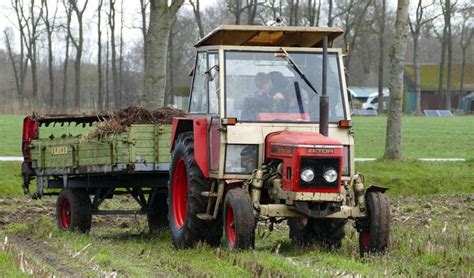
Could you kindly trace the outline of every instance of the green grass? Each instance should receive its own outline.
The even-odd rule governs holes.
[[[147,232],[145,219],[130,217],[124,220],[113,220],[97,223],[105,217],[94,217],[93,229],[90,234],[80,234],[59,232],[56,228],[52,217],[42,217],[20,223],[10,224],[9,232],[30,237],[34,241],[47,242],[48,249],[44,252],[59,253],[64,261],[75,267],[82,265],[97,265],[101,271],[108,272],[116,270],[120,276],[142,277],[157,276],[215,276],[238,277],[274,276],[309,277],[325,277],[362,275],[375,277],[386,276],[458,276],[473,274],[474,245],[471,239],[474,231],[472,226],[473,216],[468,197],[454,197],[410,198],[393,198],[392,203],[393,213],[390,249],[386,255],[373,255],[363,259],[359,257],[357,233],[348,224],[341,250],[327,250],[318,246],[299,248],[292,244],[288,238],[288,230],[285,224],[277,225],[275,230],[265,239],[257,238],[255,250],[230,253],[225,247],[215,248],[204,246],[182,250],[175,250],[172,246],[169,231],[165,231],[158,236],[151,235]],[[123,221],[130,223],[127,228],[119,227]],[[86,276],[89,270],[85,266],[81,275]],[[120,205],[120,200],[114,199],[115,206]],[[72,259],[70,255],[84,250]]]
[[[404,116],[402,120],[402,148],[404,159],[433,158],[459,158],[474,159],[474,149],[473,145],[474,137],[474,116],[457,117],[435,118]],[[355,147],[356,157],[367,157],[382,158],[385,147],[386,118],[384,115],[379,117],[353,117],[353,123],[355,135]]]
[[[14,257],[0,250],[0,277],[27,277],[29,276],[23,273],[22,273],[18,266],[17,266]]]
[[[401,195],[405,196],[416,195],[447,194],[470,194],[474,193],[474,162],[433,162],[411,161],[378,161],[376,162],[362,162],[356,163],[356,170],[366,175],[366,185],[373,184],[383,185],[389,187],[388,195]]]
[[[0,162],[0,198],[15,196],[22,195],[23,191],[21,187],[22,182],[21,173],[21,162]]]

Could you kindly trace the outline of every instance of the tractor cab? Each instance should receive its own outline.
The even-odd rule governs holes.
[[[386,238],[380,241],[377,235],[372,238],[365,199],[370,203],[373,197],[366,195],[362,176],[354,172],[354,145],[349,102],[345,80],[342,50],[332,47],[334,39],[343,34],[342,29],[330,27],[243,26],[223,25],[196,43],[197,52],[187,117],[173,119],[172,158],[168,188],[169,219],[173,242],[176,247],[187,247],[200,240],[217,245],[224,228],[227,246],[231,249],[242,249],[253,247],[256,222],[265,218],[276,224],[287,218],[291,237],[295,242],[307,244],[307,240],[318,239],[335,246],[340,245],[344,233],[343,228],[348,218],[354,219],[363,238],[361,250],[368,251],[373,240],[383,243],[375,249],[382,251],[386,246]],[[382,194],[384,189],[373,187],[370,191]],[[207,229],[205,234],[193,229]]]

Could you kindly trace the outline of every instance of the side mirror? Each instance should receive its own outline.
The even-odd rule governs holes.
[[[346,92],[349,103],[350,109],[350,114],[353,115],[354,111],[354,105],[353,100],[354,96],[353,95],[354,93],[349,89],[347,89]]]

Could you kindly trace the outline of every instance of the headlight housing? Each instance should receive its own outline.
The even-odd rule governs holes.
[[[328,183],[332,183],[336,181],[338,177],[338,174],[336,170],[332,168],[329,168],[324,171],[323,177]]]
[[[305,182],[310,182],[314,179],[315,175],[314,170],[310,168],[307,168],[303,170],[300,175],[301,180],[303,180]]]

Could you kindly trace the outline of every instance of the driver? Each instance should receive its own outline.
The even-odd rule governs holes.
[[[249,120],[256,120],[259,113],[267,113],[278,112],[277,104],[285,99],[282,93],[278,92],[274,94],[273,87],[272,79],[270,74],[259,72],[255,77],[255,84],[258,90],[251,95],[245,98],[243,105],[243,111],[242,115]]]

